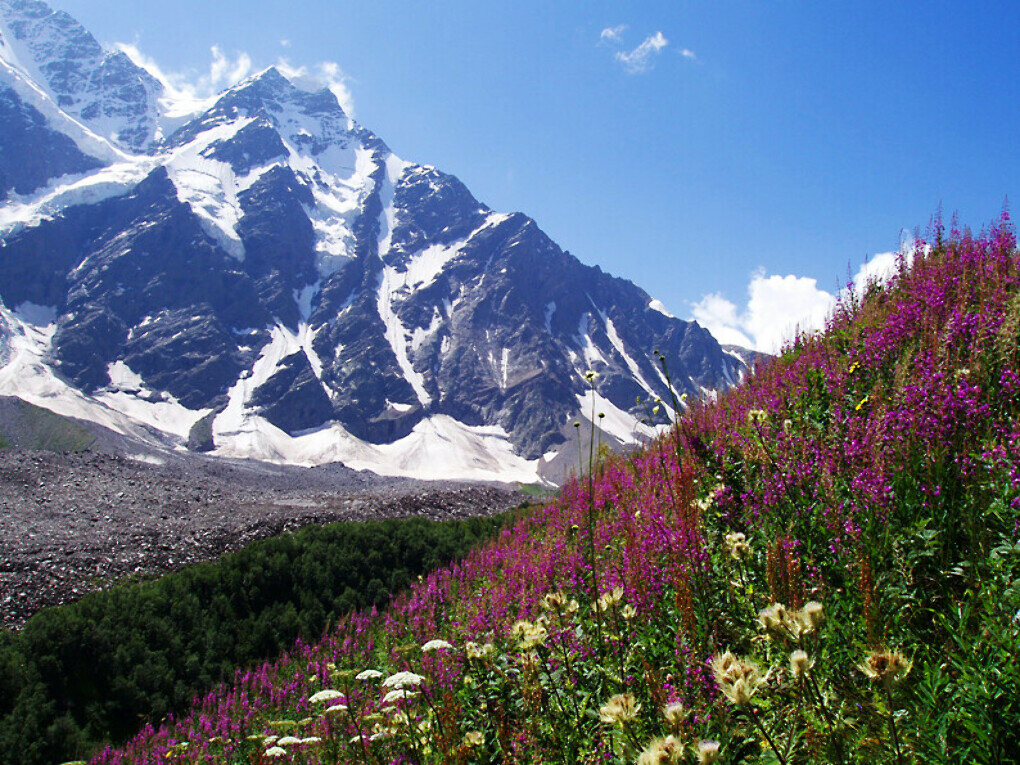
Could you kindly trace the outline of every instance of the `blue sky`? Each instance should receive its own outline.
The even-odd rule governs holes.
[[[104,44],[131,43],[165,70],[204,87],[212,77],[264,67],[281,59],[312,69],[334,61],[353,100],[355,116],[405,159],[430,164],[460,177],[479,199],[497,210],[523,210],[581,260],[637,282],[677,315],[725,325],[763,347],[765,332],[792,305],[814,310],[872,255],[898,248],[902,228],[924,227],[939,204],[977,229],[999,214],[1005,197],[1016,198],[1020,179],[1020,2],[843,2],[838,0],[571,2],[448,0],[442,3],[249,0],[138,2],[134,0],[52,0],[84,23]],[[211,71],[213,45],[220,51],[220,67]]]

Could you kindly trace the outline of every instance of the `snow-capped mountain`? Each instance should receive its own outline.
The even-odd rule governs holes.
[[[381,140],[349,117],[329,90],[305,91],[272,67],[229,89],[184,120],[171,110],[161,83],[122,53],[105,51],[79,23],[36,0],[0,0],[0,362],[0,393],[178,447],[212,450],[215,454],[311,464],[336,460],[385,473],[530,481],[560,475],[569,463],[574,420],[596,419],[610,442],[629,443],[652,435],[638,398],[672,400],[653,349],[664,354],[677,392],[701,393],[734,383],[746,366],[697,324],[676,319],[640,288],[583,264],[552,242],[527,215],[492,212],[451,175],[397,158]],[[588,369],[599,372],[593,393],[583,377]]]

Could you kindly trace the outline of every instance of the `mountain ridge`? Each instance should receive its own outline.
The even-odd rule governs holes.
[[[636,398],[671,400],[665,377],[650,351],[663,353],[678,391],[700,396],[735,382],[747,367],[739,355],[725,350],[698,324],[673,318],[641,288],[586,265],[557,246],[528,215],[493,212],[452,175],[396,157],[381,139],[348,116],[331,91],[300,88],[272,66],[229,88],[170,131],[160,85],[139,67],[111,70],[90,34],[35,0],[0,0],[4,41],[13,34],[32,55],[59,56],[69,46],[53,39],[57,29],[83,50],[71,76],[38,87],[43,125],[61,137],[49,115],[64,97],[75,115],[87,95],[102,106],[91,124],[107,128],[101,136],[79,120],[78,150],[99,139],[108,147],[49,169],[46,183],[25,194],[15,184],[0,211],[0,289],[7,324],[31,335],[14,308],[46,306],[54,327],[32,354],[41,375],[53,374],[48,395],[33,391],[13,369],[0,392],[108,423],[112,416],[94,405],[154,426],[172,448],[185,448],[192,427],[210,430],[213,453],[310,465],[338,459],[359,468],[464,478],[559,479],[576,461],[571,423],[597,408],[606,439],[614,445],[640,442],[668,421],[665,409],[653,416]],[[8,54],[0,71],[0,88],[18,108],[34,109],[13,86],[32,70]],[[583,376],[589,369],[601,375],[590,389]],[[11,130],[0,129],[0,147],[9,145]],[[47,60],[34,70],[61,72]]]

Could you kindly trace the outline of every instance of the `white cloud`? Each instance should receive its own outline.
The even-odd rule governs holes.
[[[601,42],[622,43],[622,33],[627,29],[627,25],[622,24],[614,27],[608,27],[602,30],[600,37]]]
[[[194,111],[205,101],[241,81],[255,70],[251,56],[242,51],[231,57],[223,53],[219,46],[211,46],[211,59],[208,71],[169,72],[163,69],[151,58],[145,55],[136,44],[118,43],[117,48],[124,52],[134,63],[145,69],[163,84],[168,98],[173,104],[171,112]],[[310,66],[295,66],[283,57],[274,64],[282,74],[292,80],[296,86],[306,89],[330,88],[347,114],[353,116],[353,98],[347,83],[347,78],[336,62],[323,61]],[[290,42],[284,39],[281,44]]]
[[[184,72],[170,72],[163,69],[151,58],[145,55],[136,44],[117,43],[116,47],[125,53],[134,63],[143,68],[163,83],[171,99],[182,101],[200,101],[208,98],[240,81],[252,71],[252,59],[246,52],[239,52],[232,58],[228,56],[217,46],[210,47],[211,59],[208,71],[198,72],[191,70]]]
[[[616,60],[621,63],[626,71],[631,74],[636,74],[644,72],[651,68],[653,57],[660,53],[669,43],[660,30],[649,36],[642,43],[629,52],[619,51],[615,54]]]
[[[691,50],[687,48],[683,48],[680,52],[683,57],[689,60],[694,61],[698,61],[696,54]]]
[[[708,294],[692,306],[692,317],[712,333],[720,343],[737,345],[775,354],[798,332],[810,332],[822,329],[836,302],[836,296],[819,288],[815,279],[809,277],[769,275],[762,270],[751,275],[746,306],[742,309],[719,293]],[[861,266],[853,278],[855,294],[861,295],[870,281],[886,279],[896,271],[899,261],[898,253],[888,252],[878,254]],[[905,254],[908,264],[913,258],[913,249],[906,249]]]
[[[288,60],[281,58],[276,64],[277,69],[298,87],[303,89],[314,90],[326,87],[334,94],[344,111],[350,116],[354,116],[354,107],[353,96],[348,84],[348,79],[338,64],[332,61],[323,61],[311,66],[294,66]]]
[[[736,305],[718,293],[712,293],[704,296],[700,302],[694,304],[692,310],[693,318],[710,331],[717,341],[723,344],[731,344],[751,348],[755,348],[755,342],[746,335],[740,328],[744,323],[738,315]]]
[[[282,38],[280,42],[281,47],[288,48],[291,46],[291,40],[286,38]]]

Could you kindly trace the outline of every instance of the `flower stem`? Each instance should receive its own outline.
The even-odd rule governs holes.
[[[882,683],[885,692],[888,708],[890,729],[897,761],[897,765],[903,765],[903,761],[901,752],[895,723],[893,705],[890,688],[887,683]]]
[[[755,710],[753,707],[749,707],[749,713],[752,720],[762,734],[775,754],[781,765],[787,765],[787,761],[785,759],[780,753],[776,745],[759,719]]]

